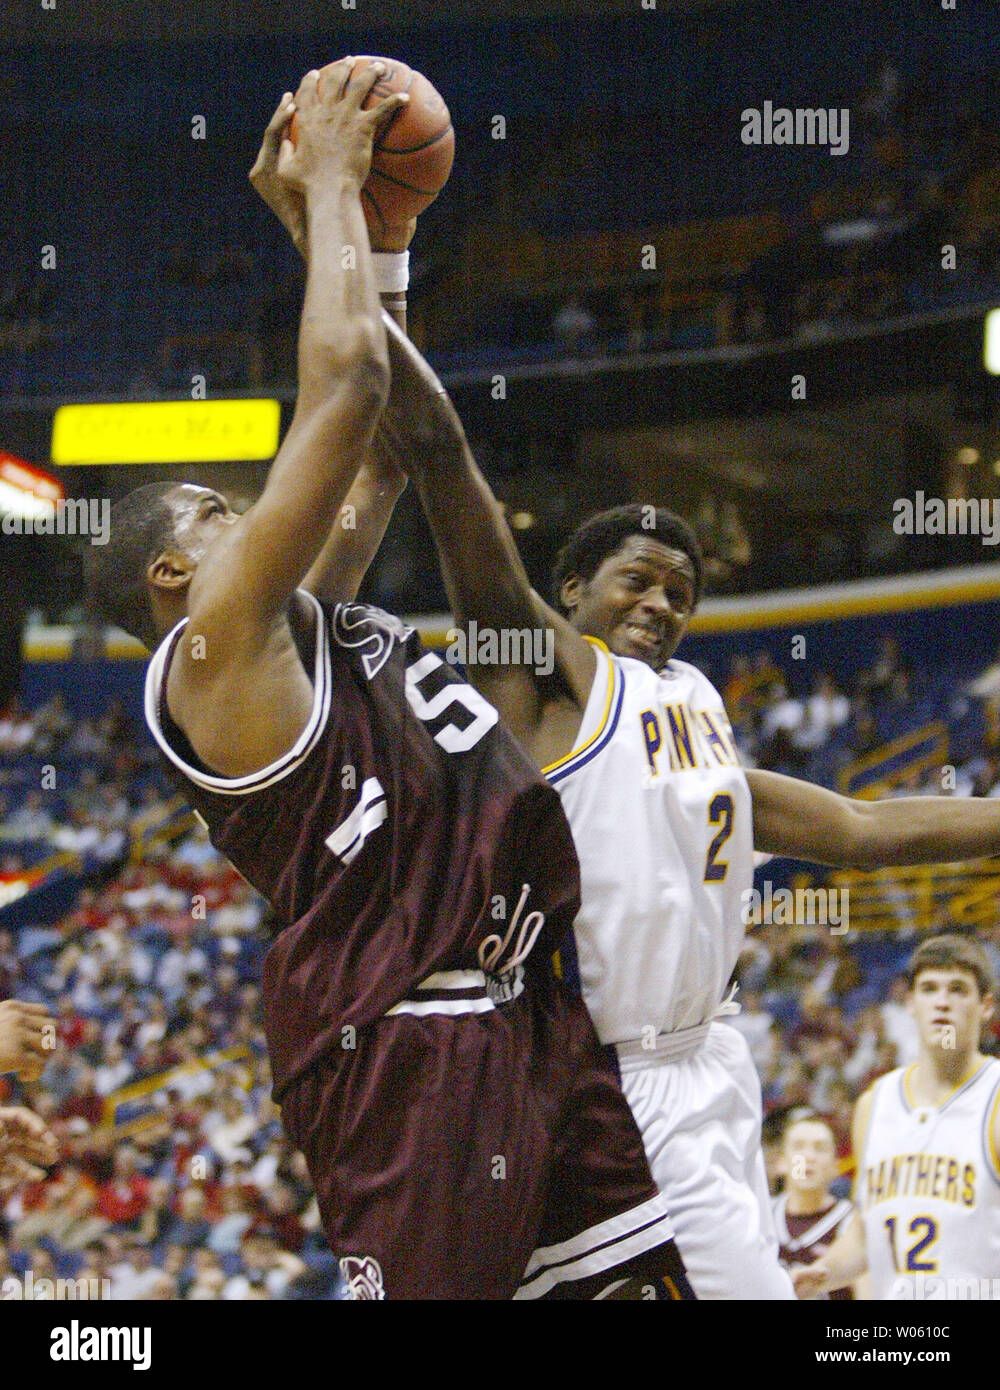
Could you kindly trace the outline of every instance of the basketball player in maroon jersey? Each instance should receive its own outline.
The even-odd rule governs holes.
[[[854,1204],[848,1199],[835,1197],[829,1189],[837,1174],[836,1143],[830,1125],[818,1115],[807,1111],[794,1113],[784,1129],[779,1166],[784,1178],[784,1190],[772,1201],[779,1246],[779,1258],[787,1268],[810,1265],[823,1257],[854,1211]],[[842,1288],[826,1296],[835,1300],[849,1300],[853,1296],[849,1288]]]
[[[338,514],[368,451],[388,390],[387,349],[359,194],[370,164],[373,138],[401,98],[362,110],[381,68],[373,64],[354,76],[348,60],[319,96],[317,73],[308,74],[296,96],[299,143],[281,145],[279,176],[304,196],[308,270],[299,346],[299,392],[294,417],[258,502],[241,517],[208,488],[166,483],[132,493],[113,510],[110,543],[90,559],[94,605],[156,649],[146,679],[146,716],[167,768],[209,826],[213,842],[271,902],[281,926],[263,970],[265,1026],[284,1126],[306,1157],[328,1237],[355,1297],[602,1297],[686,1292],[686,1283],[634,1122],[582,1004],[554,981],[548,960],[579,907],[579,868],[561,805],[498,722],[497,712],[398,620],[374,608],[336,601],[346,576],[332,552]],[[356,268],[345,269],[345,247],[356,248]]]

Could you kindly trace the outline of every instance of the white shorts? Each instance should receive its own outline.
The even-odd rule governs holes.
[[[708,1300],[795,1299],[789,1275],[781,1268],[761,1147],[761,1095],[759,1079],[744,1037],[730,1025],[714,1022],[700,1028],[659,1036],[656,1050],[643,1050],[638,1042],[617,1046],[622,1086],[640,1128],[655,1182],[666,1199],[676,1241],[697,1297]]]

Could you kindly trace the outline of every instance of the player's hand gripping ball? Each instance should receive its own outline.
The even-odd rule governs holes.
[[[364,214],[373,238],[383,237],[390,228],[399,228],[412,221],[432,202],[447,182],[453,164],[455,139],[447,104],[426,77],[399,61],[382,57],[362,56],[355,58],[353,67],[379,62],[387,69],[363,102],[367,109],[394,92],[408,92],[409,102],[397,112],[377,136],[370,173],[361,191]],[[294,146],[297,140],[297,116],[293,114],[287,131]],[[321,70],[320,83],[328,70]]]

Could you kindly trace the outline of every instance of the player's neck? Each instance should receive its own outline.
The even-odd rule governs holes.
[[[789,1188],[785,1210],[787,1215],[798,1216],[807,1216],[820,1215],[834,1204],[835,1199],[824,1186],[817,1188]]]
[[[977,1049],[961,1052],[936,1047],[933,1052],[922,1049],[910,1079],[910,1089],[914,1099],[923,1104],[936,1106],[944,1102],[952,1092],[974,1074],[985,1061],[984,1055]]]

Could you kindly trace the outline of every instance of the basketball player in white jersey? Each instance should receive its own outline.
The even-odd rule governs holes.
[[[850,1199],[836,1197],[829,1188],[837,1176],[836,1140],[830,1125],[819,1115],[801,1110],[793,1113],[783,1132],[779,1169],[784,1181],[782,1192],[772,1200],[781,1263],[787,1268],[810,1265],[821,1259],[848,1222],[854,1210]],[[823,1296],[836,1300],[847,1300],[853,1296],[847,1288]]]
[[[375,454],[385,467],[404,467],[416,484],[433,530],[458,628],[466,637],[450,649],[560,792],[582,865],[583,905],[563,958],[567,974],[577,975],[602,1041],[615,1048],[624,1089],[643,1133],[654,1175],[667,1199],[694,1292],[701,1298],[793,1299],[793,1284],[781,1266],[760,1146],[761,1085],[741,1034],[717,1020],[737,1007],[724,997],[744,939],[743,910],[752,882],[754,850],[828,864],[870,867],[979,857],[1000,852],[1000,804],[984,800],[922,797],[863,803],[796,779],[741,768],[721,697],[699,670],[673,658],[701,595],[702,562],[696,539],[681,518],[652,506],[618,508],[589,519],[561,555],[555,584],[562,613],[533,593],[498,504],[476,466],[447,393],[411,343],[386,322],[393,385],[375,437]],[[385,530],[392,496],[373,497],[363,533],[344,530],[340,543],[362,549]],[[372,556],[368,550],[344,563],[360,575]],[[538,662],[539,639],[554,650]]]
[[[868,1269],[874,1299],[1000,1299],[1000,1061],[980,1051],[981,1029],[992,1012],[994,984],[986,954],[975,941],[953,933],[926,939],[913,955],[908,969],[909,1003],[919,1028],[918,1062],[880,1077],[858,1100],[854,1121],[857,1213],[822,1259],[793,1273],[799,1297],[813,1297],[840,1288]]]

